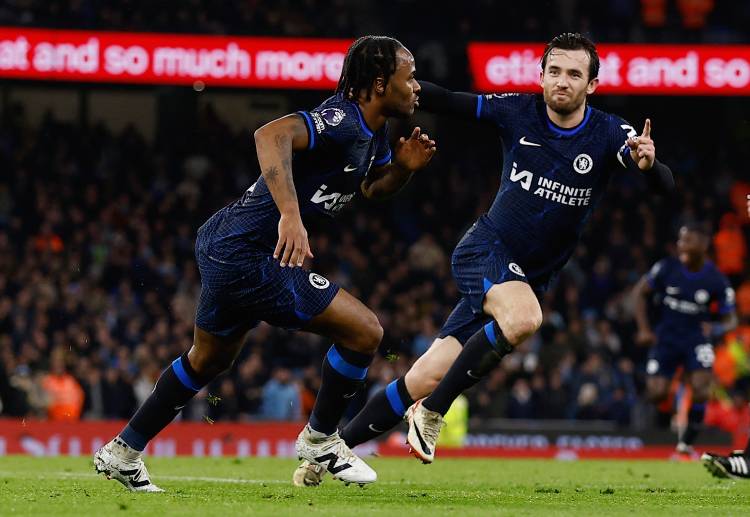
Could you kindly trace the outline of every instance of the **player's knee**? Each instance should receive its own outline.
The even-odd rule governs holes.
[[[352,348],[364,353],[374,353],[377,349],[381,342],[383,337],[384,331],[377,317],[374,313],[370,312],[363,319],[351,344]]]
[[[189,353],[188,358],[190,365],[198,376],[202,379],[208,382],[224,372],[230,369],[234,361],[235,354],[223,351],[215,348],[202,349],[197,349],[194,346]]]
[[[542,322],[542,316],[541,311],[535,311],[524,314],[517,315],[499,324],[505,337],[511,345],[515,346],[521,343],[533,335],[539,328]]]
[[[210,358],[205,356],[201,356],[195,360],[191,359],[191,365],[198,376],[204,379],[213,379],[219,375],[230,369],[233,363],[233,358],[218,355],[218,356]]]

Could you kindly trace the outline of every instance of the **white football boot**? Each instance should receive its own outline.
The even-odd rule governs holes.
[[[422,404],[423,399],[416,402],[408,408],[406,415],[408,426],[407,443],[411,448],[410,452],[424,463],[432,463],[434,459],[436,443],[443,424],[443,416],[436,412],[431,411],[425,408]]]
[[[303,459],[303,461],[296,469],[293,475],[293,485],[298,487],[313,486],[317,486],[321,484],[326,473],[326,468],[322,465],[315,464]]]
[[[141,456],[141,452],[131,448],[121,440],[118,436],[98,450],[94,455],[94,465],[97,473],[103,473],[109,479],[115,479],[125,486],[129,490],[135,492],[163,492],[164,490],[151,483],[149,474]]]
[[[325,435],[312,430],[307,424],[298,437],[295,444],[296,452],[300,460],[306,460],[313,464],[322,466],[336,478],[347,484],[352,483],[362,485],[375,482],[377,478],[377,473],[355,454],[351,450],[337,432],[331,435]]]

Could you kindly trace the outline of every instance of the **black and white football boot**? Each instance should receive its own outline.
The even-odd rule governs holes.
[[[410,452],[425,464],[434,462],[435,448],[443,423],[443,417],[439,413],[428,410],[422,404],[422,400],[419,400],[409,407],[406,414],[408,424],[407,443],[410,447]]]
[[[141,452],[131,448],[123,441],[118,436],[102,447],[94,455],[94,465],[97,473],[102,473],[109,479],[115,479],[132,492],[163,492],[164,490],[151,483],[149,474],[143,461]]]
[[[729,478],[737,480],[742,479],[750,479],[750,457],[746,456],[743,451],[734,451],[729,456],[725,456],[707,452],[702,454],[701,461],[706,468],[714,477],[721,478]]]
[[[377,478],[377,473],[351,450],[337,432],[331,435],[324,435],[311,429],[307,424],[296,440],[295,447],[299,460],[305,460],[312,464],[322,466],[333,475],[334,479],[339,479],[346,484],[353,483],[363,485],[375,482]]]

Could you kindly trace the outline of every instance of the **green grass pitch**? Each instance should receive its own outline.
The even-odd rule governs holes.
[[[294,488],[289,481],[296,462],[290,459],[175,458],[169,459],[154,458],[147,461],[153,480],[167,491],[163,494],[135,494],[128,492],[118,483],[94,475],[89,458],[37,458],[18,456],[0,456],[0,515],[68,515],[83,516],[178,515],[182,516],[289,515],[361,516],[372,515],[395,517],[414,515],[577,515],[750,515],[750,482],[718,480],[711,478],[699,463],[675,463],[651,461],[590,461],[439,459],[432,465],[423,465],[412,459],[369,459],[379,474],[379,482],[365,488],[344,485],[327,477],[322,486],[314,488]]]

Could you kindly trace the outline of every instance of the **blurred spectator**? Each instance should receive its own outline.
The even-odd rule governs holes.
[[[262,357],[259,353],[253,352],[239,367],[237,373],[237,391],[239,410],[246,417],[258,414],[263,400],[263,392],[262,387],[265,382],[266,377]]]
[[[732,182],[729,193],[729,197],[731,204],[738,219],[744,226],[750,223],[750,215],[748,214],[747,203],[747,196],[750,191],[750,182],[738,178],[737,180]]]
[[[84,393],[80,385],[73,376],[67,372],[65,362],[65,352],[58,348],[52,351],[50,358],[50,372],[43,377],[41,384],[47,397],[47,417],[52,421],[79,420],[83,407]]]
[[[737,217],[734,213],[728,212],[721,217],[719,230],[714,237],[714,245],[716,252],[717,268],[728,276],[733,286],[738,285],[745,268],[745,262],[747,254],[747,248],[744,236]]]
[[[739,286],[736,292],[736,296],[737,312],[740,319],[746,322],[750,323],[750,272],[745,277],[743,282]]]
[[[486,381],[479,384],[478,387],[470,391],[470,415],[475,422],[489,418],[501,418],[507,415],[509,403],[509,397],[507,392],[504,388],[507,381],[507,374],[502,368],[498,368],[491,373]]]
[[[570,404],[568,391],[564,385],[561,373],[558,369],[552,369],[550,374],[548,383],[539,398],[540,403],[539,412],[539,417],[547,419],[565,419],[567,410]]]
[[[515,380],[512,386],[510,393],[510,398],[508,404],[507,414],[508,418],[523,419],[532,419],[535,415],[535,410],[532,391],[528,381],[524,378],[520,377]]]
[[[302,415],[301,410],[301,404],[299,388],[293,378],[290,370],[286,368],[280,367],[274,370],[270,379],[263,387],[263,398],[261,412],[262,418],[269,420],[290,420],[295,421],[300,419]]]

